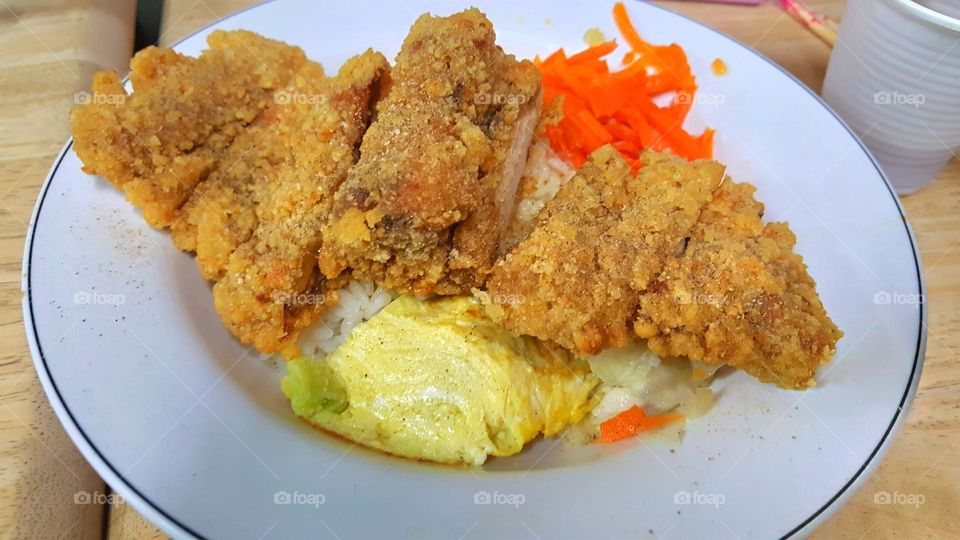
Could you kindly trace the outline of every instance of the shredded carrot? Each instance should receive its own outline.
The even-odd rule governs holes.
[[[697,137],[684,130],[683,125],[691,109],[697,88],[685,51],[678,44],[654,45],[643,39],[632,24],[622,3],[617,3],[612,11],[615,23],[629,48],[622,58],[623,68],[612,73],[605,58],[616,50],[618,44],[612,40],[592,46],[568,57],[562,48],[542,60],[538,56],[534,61],[541,71],[546,103],[562,96],[564,117],[557,125],[548,127],[547,137],[553,150],[578,168],[595,149],[611,143],[635,169],[640,168],[639,155],[644,149],[668,151],[689,160],[712,157],[714,132],[709,128]],[[656,105],[673,94],[669,106]]]
[[[641,432],[658,429],[666,425],[683,419],[683,415],[671,415],[649,416],[637,405],[632,407],[605,421],[600,424],[600,436],[599,441],[603,443],[612,443],[635,435]]]
[[[568,60],[568,64],[576,64],[585,63],[598,60],[614,51],[617,46],[616,41],[612,40],[611,41],[599,44],[572,56]]]

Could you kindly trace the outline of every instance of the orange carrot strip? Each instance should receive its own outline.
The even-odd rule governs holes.
[[[584,96],[588,94],[587,87],[577,76],[564,66],[563,68],[558,68],[555,73],[572,92],[579,96]]]
[[[706,128],[702,134],[698,138],[700,145],[700,153],[699,157],[705,159],[710,159],[713,155],[713,147],[715,132],[715,130],[711,128]]]
[[[577,65],[572,65],[568,68],[568,72],[579,80],[587,87],[597,83],[608,78],[608,71],[605,63],[601,63],[597,66],[593,66],[585,64]]]
[[[655,133],[653,129],[640,111],[633,108],[625,108],[617,113],[616,118],[621,121],[629,125],[637,134],[644,148],[651,148],[662,137],[657,133]]]
[[[615,40],[611,40],[591,47],[568,58],[568,63],[572,65],[575,64],[596,61],[616,50],[617,44]]]
[[[694,93],[682,90],[675,95],[671,104],[668,108],[671,115],[678,119],[681,125],[683,124],[692,106],[694,99]]]
[[[623,155],[621,151],[621,157],[630,165],[632,173],[635,175],[637,171],[641,169],[643,165],[639,160],[628,156]]]
[[[605,443],[616,442],[635,435],[640,432],[653,430],[683,419],[682,415],[647,416],[641,408],[637,406],[632,407],[605,421],[600,424],[600,442]]]
[[[613,141],[613,137],[596,118],[587,110],[583,110],[579,112],[578,117],[597,138],[602,141],[601,146]]]
[[[543,66],[551,66],[555,65],[559,63],[566,63],[566,55],[564,49],[560,48],[552,54],[545,59],[541,64]]]
[[[637,145],[632,142],[624,140],[620,140],[612,143],[611,145],[627,157],[631,157],[635,158],[639,155],[640,149]]]
[[[545,103],[551,103],[562,97],[564,116],[558,124],[547,129],[546,136],[553,150],[575,166],[581,165],[589,154],[604,144],[613,144],[634,170],[640,167],[639,154],[645,149],[671,152],[690,160],[712,155],[714,131],[708,130],[696,137],[683,130],[683,124],[691,109],[697,87],[685,51],[678,44],[654,45],[642,39],[629,19],[623,4],[618,2],[613,9],[614,20],[630,50],[623,57],[625,68],[611,73],[607,58],[616,48],[616,41],[610,41],[587,48],[568,57],[562,48],[542,60],[538,57],[535,62],[541,72]],[[651,97],[674,91],[675,95],[669,106],[658,107]]]
[[[562,157],[571,163],[575,164],[578,167],[585,162],[585,155],[571,140],[566,133],[562,125],[551,126],[547,126],[547,136],[552,148]]]
[[[581,110],[574,115],[566,119],[576,130],[576,132],[579,136],[584,152],[589,153],[612,140],[612,136],[593,118],[589,111]]]
[[[643,89],[647,95],[655,95],[670,91],[678,90],[682,86],[680,80],[675,77],[672,73],[666,72],[661,73],[656,73],[647,75],[643,84]]]
[[[588,96],[588,105],[591,111],[598,117],[608,117],[612,115],[629,101],[629,90],[620,88],[615,85],[601,83],[591,85],[591,90]]]
[[[641,63],[635,63],[622,70],[615,73],[611,74],[610,79],[611,83],[625,88],[629,88],[633,91],[644,91],[644,85],[648,75],[647,70]]]
[[[633,97],[633,101],[643,113],[644,117],[670,141],[670,145],[676,154],[690,160],[697,159],[700,154],[700,145],[691,135],[683,130],[681,120],[672,116],[669,111],[658,107],[649,97],[637,95]]]
[[[691,74],[688,59],[684,50],[678,44],[674,43],[666,46],[653,46],[654,52],[675,75],[679,78],[689,77]]]
[[[644,40],[638,33],[630,20],[623,2],[617,2],[614,6],[613,11],[614,21],[620,32],[631,47],[640,57],[643,60],[650,62],[656,67],[664,71],[668,69],[666,65],[658,55],[653,46]]]
[[[631,143],[638,148],[642,148],[644,146],[642,143],[638,134],[627,125],[617,121],[607,122],[605,126],[608,132],[609,132],[618,140]]]

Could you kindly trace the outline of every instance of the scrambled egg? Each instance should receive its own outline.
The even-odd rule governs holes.
[[[304,357],[288,362],[288,374],[282,381],[282,390],[291,401],[294,412],[312,424],[373,448],[404,457],[446,463],[482,464],[488,456],[507,456],[520,452],[526,443],[542,433],[548,437],[581,420],[596,402],[595,389],[598,383],[586,363],[535,339],[513,335],[489,320],[469,297],[453,297],[424,301],[405,295],[353,330],[343,345],[323,359]]]

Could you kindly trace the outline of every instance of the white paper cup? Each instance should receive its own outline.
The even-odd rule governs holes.
[[[912,193],[930,182],[960,147],[960,20],[921,5],[911,0],[849,0],[838,39],[831,57],[824,84],[823,97],[847,122],[870,149],[899,194]],[[926,0],[932,4],[943,0]]]
[[[955,18],[960,18],[960,2],[957,0],[919,0],[918,3],[942,14]]]

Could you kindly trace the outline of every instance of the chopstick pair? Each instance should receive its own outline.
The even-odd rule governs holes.
[[[831,20],[808,7],[803,0],[775,0],[780,6],[831,48],[835,45],[838,33],[838,26]],[[713,3],[747,5],[759,5],[764,0],[697,0],[702,2]]]
[[[835,45],[838,33],[838,27],[836,23],[824,16],[819,14],[808,7],[803,0],[779,0],[781,7],[799,21],[815,35],[831,48]]]

